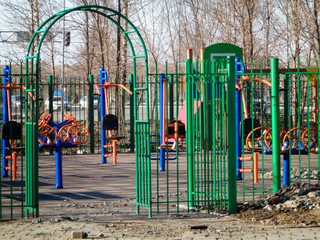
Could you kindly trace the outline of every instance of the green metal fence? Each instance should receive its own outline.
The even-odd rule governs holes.
[[[143,156],[143,160],[137,163],[137,209],[139,214],[140,207],[147,207],[150,217],[155,212],[178,213],[182,211],[200,211],[201,209],[236,212],[236,180],[235,175],[236,171],[234,145],[232,138],[235,134],[234,116],[235,112],[235,91],[227,91],[227,89],[235,86],[235,71],[234,58],[231,57],[224,66],[222,62],[198,63],[186,59],[185,66],[185,73],[179,73],[178,69],[173,73],[155,74],[151,74],[150,80],[154,97],[151,102],[155,102],[152,107],[155,120],[151,125],[150,133],[143,128],[136,129],[136,134],[141,141],[145,138],[152,137],[149,157],[147,149],[139,148],[140,143],[136,144],[137,154]],[[186,124],[186,139],[179,139],[181,133],[174,125],[176,120],[180,120]],[[213,69],[213,71],[205,74],[201,72],[204,67]],[[165,142],[161,142],[161,131],[164,131]],[[164,165],[162,165],[161,150],[164,150]],[[161,90],[160,84],[164,82],[165,90]],[[165,127],[161,127],[162,123],[161,118],[163,118]],[[176,137],[172,136],[172,128]]]
[[[312,67],[308,64],[306,68],[301,68],[298,61],[297,69],[289,69],[284,73],[280,83],[284,89],[288,89],[288,91],[284,91],[280,99],[283,99],[284,103],[280,108],[280,112],[283,113],[280,118],[281,122],[281,127],[288,132],[288,137],[290,140],[290,150],[283,157],[285,164],[288,164],[291,171],[288,172],[287,180],[288,184],[295,182],[319,183],[319,175],[320,161],[318,148],[319,138],[319,66],[317,61]]]
[[[24,96],[24,92],[22,88],[24,77],[22,73],[22,66],[18,66],[15,70],[15,74],[0,74],[1,87],[3,85],[5,77],[6,79],[13,84],[7,85],[6,89],[2,88],[0,91],[0,106],[1,110],[0,117],[1,126],[0,130],[1,140],[0,146],[1,150],[1,160],[0,164],[1,168],[0,189],[0,219],[10,219],[23,217],[25,213],[25,207],[28,207],[28,203],[25,200],[25,174],[24,141],[22,132],[24,131],[23,104]],[[5,94],[10,96],[6,101],[10,100],[9,106],[11,111],[5,113],[3,112],[7,105],[3,100]],[[5,126],[4,128],[4,123],[10,121],[13,123]],[[18,123],[21,128],[17,131],[17,126],[13,122]],[[18,139],[16,134],[21,135],[23,139]],[[14,133],[16,137],[12,137]]]
[[[277,60],[273,59],[271,63],[271,69],[257,69],[248,71],[243,75],[249,77],[249,81],[245,83],[245,77],[241,77],[240,81],[246,94],[245,99],[241,101],[241,111],[247,108],[249,122],[248,129],[242,128],[241,136],[242,158],[250,161],[241,161],[241,168],[249,171],[241,173],[241,177],[237,182],[240,201],[252,201],[264,197],[269,193],[273,193],[293,182],[319,183],[319,159],[318,147],[319,137],[318,133],[319,125],[319,104],[318,100],[319,90],[319,72],[318,63],[302,68],[298,63],[294,69],[287,68],[279,69]],[[254,168],[257,169],[257,182],[254,178]],[[245,126],[245,118],[242,118],[241,126]],[[257,158],[257,167],[254,164],[254,158]]]
[[[133,133],[133,98],[123,93],[122,109],[116,109],[118,96],[110,91],[111,113],[125,116],[119,118],[123,125],[122,130],[128,138],[120,147],[120,151],[135,151],[138,156],[136,164],[137,204],[137,212],[147,210],[150,216],[154,213],[178,213],[182,211],[199,211],[203,209],[236,212],[236,202],[257,200],[293,182],[319,183],[319,175],[320,161],[318,148],[319,136],[319,70],[318,63],[302,68],[298,64],[295,69],[279,69],[277,59],[272,60],[270,69],[251,69],[235,78],[233,59],[229,58],[229,62],[216,61],[208,63],[186,60],[183,74],[176,63],[174,72],[168,72],[169,66],[165,66],[164,75],[157,67],[155,73],[149,75],[148,90],[150,94],[150,113],[145,104],[147,96],[145,91],[141,91],[135,100],[136,109],[135,142],[128,132]],[[0,198],[0,218],[12,218],[24,216],[27,210],[31,210],[33,217],[38,215],[38,204],[37,189],[33,187],[37,170],[31,167],[35,163],[25,163],[23,146],[31,142],[24,143],[25,124],[24,119],[24,83],[23,66],[14,69],[17,74],[11,74],[11,82],[16,86],[22,86],[18,89],[10,88],[11,102],[10,118],[22,125],[22,142],[15,141],[19,149],[17,165],[17,180],[12,179],[12,169],[8,169],[8,177],[1,177]],[[94,125],[88,127],[97,139],[77,149],[76,153],[96,153],[100,152],[99,139],[100,129],[99,107],[88,114],[85,109],[81,109],[80,99],[87,95],[94,105],[94,92],[97,81],[91,77],[89,81],[78,78],[66,79],[64,89],[66,101],[70,102],[71,107],[65,113],[72,113],[81,124],[86,125],[88,117],[94,120]],[[61,91],[61,86],[51,78],[40,83],[39,97],[41,109],[45,112],[50,105],[45,103],[51,93],[53,99],[55,91]],[[240,125],[241,153],[240,169],[236,169],[236,129],[235,113],[236,103],[236,91],[241,91],[241,99],[240,103],[242,118]],[[186,130],[186,138],[168,137],[176,121],[183,113]],[[164,113],[160,111],[160,99],[164,92],[160,92],[161,76],[165,79],[166,92]],[[165,144],[160,144],[160,119],[163,115],[165,124]],[[60,109],[48,109],[52,112],[54,121],[60,121],[64,117]],[[135,78],[135,89],[145,89],[145,79]],[[10,144],[7,154],[8,167],[13,165],[10,157],[15,150]],[[164,150],[164,171],[160,171],[160,149]],[[133,76],[130,80],[122,83],[133,90]],[[26,124],[26,129],[34,134],[33,125]],[[3,109],[3,91],[0,91],[0,105]],[[145,143],[150,138],[150,146],[146,147]],[[176,148],[171,148],[176,138]],[[1,170],[5,166],[1,160]],[[241,171],[241,178],[236,179]],[[24,194],[28,188],[28,196]],[[26,179],[27,175],[34,178]],[[257,175],[255,180],[255,168]]]
[[[22,140],[14,140],[13,146],[8,139],[5,147],[9,148],[5,152],[1,151],[1,170],[7,168],[5,176],[2,174],[0,190],[0,218],[8,218],[23,217],[26,212],[30,212],[29,216],[37,216],[38,212],[38,192],[33,183],[38,181],[36,173],[37,169],[33,168],[34,162],[26,164],[25,159],[25,144],[40,144],[37,142],[25,141],[25,129],[27,129],[34,138],[37,139],[37,133],[33,131],[33,125],[25,124],[25,92],[24,88],[25,84],[24,65],[19,66],[10,64],[9,68],[11,73],[10,75],[0,74],[2,83],[4,76],[8,78],[11,84],[10,88],[0,90],[0,116],[1,127],[0,132],[2,135],[2,127],[6,121],[14,121],[20,123]],[[95,85],[98,85],[99,79],[94,80],[90,75],[90,81],[80,78],[66,78],[63,89],[58,81],[49,76],[41,81],[39,95],[40,114],[45,113],[51,113],[53,122],[58,123],[64,120],[64,113],[73,115],[79,123],[88,128],[90,137],[88,142],[75,148],[70,148],[62,149],[62,154],[77,154],[100,153],[100,96],[96,95]],[[125,104],[125,111],[120,112],[119,135],[126,135],[126,139],[118,145],[118,152],[127,152],[134,149],[134,141],[129,141],[135,134],[128,134],[130,128],[133,124],[133,110],[130,106],[131,99],[120,91],[117,97],[113,91],[109,92],[110,99],[113,99],[110,103],[111,112],[115,114],[116,107],[120,103],[114,100],[123,95],[123,101]],[[3,114],[4,103],[3,96],[4,91],[8,91],[10,102],[8,115],[8,119],[4,121]],[[12,158],[12,154],[17,154],[17,164],[16,179],[13,179]],[[30,113],[34,106],[34,102],[32,96],[28,100],[28,109],[30,117],[35,117]],[[63,91],[66,105],[63,112],[61,108],[61,92]],[[53,148],[48,149],[42,149],[38,154],[53,154]],[[91,101],[94,109],[87,108]],[[130,86],[130,81],[122,83],[126,86]],[[25,196],[25,189],[28,189],[28,197]],[[33,179],[25,179],[26,174]],[[11,133],[14,126],[9,125]],[[31,156],[30,158],[33,162],[36,157]],[[3,138],[0,145],[2,150]],[[54,100],[58,97],[59,102]],[[3,161],[5,157],[7,164]],[[99,157],[96,162],[100,162]],[[94,119],[89,122],[88,119]],[[86,98],[82,97],[90,96]]]
[[[319,99],[319,73],[318,62],[315,67],[294,68],[279,69],[278,59],[271,59],[270,69],[254,69],[253,68],[235,78],[224,62],[199,63],[197,64],[188,59],[185,64],[185,73],[164,71],[166,86],[166,105],[165,114],[161,113],[161,92],[159,86],[162,82],[160,73],[151,74],[150,90],[154,95],[150,120],[150,137],[147,132],[139,130],[137,134],[143,133],[144,138],[151,137],[150,158],[144,148],[137,151],[144,156],[144,161],[138,163],[137,174],[137,206],[148,207],[150,215],[153,209],[157,212],[176,212],[193,209],[200,211],[204,206],[207,211],[213,209],[232,212],[236,212],[236,202],[254,201],[265,197],[294,182],[319,183],[319,153],[318,149],[319,131]],[[179,142],[186,147],[171,151],[172,142],[166,137],[165,156],[165,171],[161,171],[161,136],[161,123],[158,119],[165,115],[166,131],[168,137],[170,121],[178,118],[183,109],[187,111],[185,116],[187,137]],[[241,118],[238,134],[233,127],[237,125],[232,107],[235,91],[240,93],[240,106]],[[236,156],[236,137],[240,137],[241,156]],[[229,80],[236,79],[237,86]],[[234,166],[235,161],[239,161],[238,168]]]

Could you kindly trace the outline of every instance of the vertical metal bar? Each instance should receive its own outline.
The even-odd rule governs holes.
[[[222,120],[223,138],[223,142],[222,146],[223,146],[222,150],[223,155],[221,163],[221,185],[222,183],[221,190],[221,200],[226,199],[227,199],[228,195],[227,194],[227,180],[226,182],[227,176],[227,172],[225,160],[226,160],[226,150],[228,147],[228,135],[227,137],[228,132],[227,121],[228,110],[226,106],[228,99],[226,85],[226,78],[225,74],[221,77],[222,83],[221,85],[222,89],[221,88],[223,98],[222,99],[222,116],[223,122]],[[223,210],[226,209],[226,201],[221,201],[223,209]],[[234,81],[234,87],[235,85],[235,64],[234,65],[233,64],[234,68],[233,74],[232,72]],[[235,113],[235,101],[234,103],[234,120],[236,116]],[[236,156],[234,156],[234,162],[236,165]],[[223,69],[227,69],[227,63],[226,65]],[[232,149],[236,151],[236,146]],[[234,137],[236,133],[234,128],[234,130]],[[235,59],[232,61],[235,63]],[[235,92],[234,94],[234,99],[235,97]],[[234,123],[234,127],[236,127],[235,125]]]
[[[153,216],[152,215],[152,197],[151,174],[151,168],[150,149],[150,124],[149,107],[147,107],[147,113],[148,121],[146,125],[146,131],[145,135],[143,139],[145,139],[144,142],[145,144],[145,140],[147,142],[146,147],[146,159],[147,163],[148,179],[148,199],[149,213],[149,217]],[[149,100],[149,98],[148,93],[146,97],[148,97]]]
[[[21,154],[20,159],[21,157],[20,174],[21,187],[20,190],[20,198],[23,199],[24,197],[24,186],[23,182],[25,182],[24,175],[24,165],[25,167],[24,161],[24,157],[23,159],[24,154]],[[22,87],[24,83],[23,82],[23,78],[24,80],[22,61],[20,64],[20,76],[19,78],[21,90],[22,92]],[[22,199],[21,202],[21,215],[23,218],[24,214],[24,205],[25,203]],[[23,110],[22,108],[20,112],[21,116],[21,124],[23,121]],[[21,143],[23,147],[25,144],[26,143],[22,141]],[[21,136],[23,133],[23,128],[21,128]],[[24,125],[25,124],[21,125],[24,126]],[[22,93],[21,94],[22,96]]]
[[[212,89],[213,103],[212,109],[213,115],[213,155],[214,163],[213,170],[214,176],[213,174],[214,180],[214,190],[213,188],[214,193],[214,197],[216,205],[217,205],[217,201],[218,195],[217,190],[218,180],[217,175],[218,177],[217,170],[217,166],[218,158],[217,154],[219,150],[219,146],[217,146],[218,142],[217,141],[217,135],[218,121],[217,104],[218,96],[216,87],[218,83],[220,77],[216,75],[217,71],[216,62],[216,60],[212,60],[214,61],[210,63],[213,73],[213,79],[214,77]]]
[[[206,152],[205,143],[206,134],[205,123],[205,111],[206,107],[205,92],[205,84],[204,84],[202,76],[197,76],[199,86],[200,93],[200,97],[201,105],[199,113],[200,115],[200,128],[199,128],[201,132],[200,135],[200,150],[201,148],[200,157],[200,185],[201,193],[200,191],[201,200],[201,206],[203,206],[204,205],[205,195],[204,196],[205,188],[205,183],[204,179],[205,175],[205,150]],[[200,206],[200,205],[198,205],[198,210]]]
[[[36,93],[36,100],[34,103],[31,99],[31,115],[28,114],[28,102],[29,96],[26,90],[25,94],[25,120],[26,126],[25,135],[27,144],[26,147],[26,203],[26,213],[28,218],[28,210],[32,210],[32,216],[39,217],[39,198],[38,169],[38,130],[37,121],[39,118],[39,64],[38,60],[35,67],[33,61],[31,61],[30,71],[29,73],[28,61],[27,59],[26,64],[25,86],[27,90],[31,90]],[[34,76],[34,66],[36,70],[36,72]],[[30,78],[30,84],[29,81],[29,76]],[[31,87],[31,89],[28,88]]]
[[[130,95],[130,152],[134,152],[134,105],[133,107],[134,102],[133,98],[134,96],[132,95],[134,94]],[[132,93],[133,91],[133,76],[134,75],[130,74],[130,89]]]
[[[250,109],[251,117],[251,131],[255,130],[254,129],[254,116],[255,118],[254,111],[255,109],[254,104],[255,96],[254,91],[255,83],[253,80],[253,75],[251,75],[250,80],[250,85],[249,83],[250,89],[250,104],[247,105],[251,105],[249,109]],[[252,153],[251,157],[252,159],[251,169],[254,169],[254,158],[255,146],[253,142],[252,146]],[[255,199],[255,189],[254,176],[252,179],[252,201],[256,200]],[[253,63],[251,59],[251,64],[250,68],[252,73],[253,66]],[[252,136],[253,141],[254,141],[254,136]]]
[[[173,121],[174,117],[174,104],[173,106],[174,100],[174,89],[173,80],[173,76],[171,73],[169,76],[169,120],[170,122]]]
[[[49,97],[48,95],[49,101],[49,107],[48,105],[49,109],[48,110],[52,117],[53,119],[53,82],[52,75],[49,75],[48,78],[48,89]],[[54,149],[52,148],[50,148],[50,155],[53,155]],[[53,135],[51,141],[54,141],[54,137]]]
[[[166,169],[166,186],[167,204],[167,214],[169,214],[169,209],[170,191],[169,166],[169,142],[167,139],[166,146]],[[165,106],[163,110],[165,113],[164,125],[165,127],[165,135],[168,139],[168,124],[169,120],[168,107],[168,91],[165,90],[169,88],[167,87],[171,85],[168,81],[165,81],[164,84],[165,88],[164,95],[165,93],[164,100],[164,106]],[[168,76],[167,73],[167,61],[166,64],[166,76]]]
[[[271,61],[271,109],[272,117],[271,115],[272,125],[272,144],[273,148],[272,150],[273,172],[273,193],[276,193],[281,187],[280,161],[280,123],[279,100],[279,66],[278,59],[274,58]]]
[[[141,203],[141,183],[140,164],[140,156],[139,158],[140,152],[140,147],[139,140],[138,135],[139,137],[139,131],[138,124],[136,124],[135,129],[135,138],[136,148],[135,155],[136,153],[135,164],[135,169],[136,189],[136,213],[139,214],[139,207]]]
[[[12,169],[13,159],[14,156],[12,155],[14,154],[11,148],[13,145],[9,143],[9,154],[10,160],[6,161],[10,163],[6,166],[9,166],[10,168],[10,216],[12,220],[13,218],[13,196],[14,198],[13,191],[13,173]],[[8,101],[9,117],[9,121],[12,120],[12,114],[13,114],[12,110],[11,101],[12,91],[12,87],[10,86],[7,97],[8,97]],[[11,72],[9,70],[8,81],[9,83],[13,84],[11,76]],[[10,122],[10,136],[12,136],[12,125]],[[11,62],[10,65],[10,69],[12,69],[11,66]]]
[[[8,166],[8,161],[5,157],[9,155],[9,153],[7,149],[9,147],[9,143],[8,140],[2,139],[2,173],[1,178],[8,177],[8,170],[4,169]],[[9,119],[9,111],[8,107],[10,107],[8,101],[6,88],[2,90],[3,96],[3,112],[2,110],[3,118],[2,116],[3,122],[1,123],[5,124]],[[4,73],[3,82],[3,86],[6,86],[9,81],[10,69],[8,65],[7,64],[4,68],[3,75]]]
[[[159,213],[160,208],[159,199],[159,192],[160,188],[159,181],[159,151],[158,146],[160,146],[159,133],[159,127],[158,129],[159,123],[159,97],[158,92],[159,83],[158,79],[159,79],[158,73],[157,62],[155,62],[155,69],[154,84],[155,92],[154,90],[155,104],[155,141],[156,161],[156,188],[157,202],[156,206],[158,215]]]
[[[310,109],[312,102],[312,100],[310,103],[310,76],[308,73],[306,81],[307,89],[307,115],[310,116]],[[309,153],[308,155],[308,182],[310,185],[310,177],[311,173],[310,164],[311,164],[310,159],[311,161],[310,157],[311,157]],[[317,115],[315,112],[314,117],[314,123],[317,123]],[[311,134],[311,130],[308,135],[308,143],[310,143],[309,138],[310,140]],[[308,128],[309,130],[310,122],[310,118],[308,118]],[[318,141],[318,137],[316,136],[317,132],[316,132],[314,138],[315,136],[317,143]],[[307,62],[307,70],[309,73],[309,65]],[[316,107],[316,102],[313,104],[315,104],[314,107]],[[317,101],[316,98],[315,101]],[[301,110],[304,111],[304,110],[305,109]],[[315,87],[316,89],[316,86]],[[312,93],[311,94],[312,96]]]
[[[176,132],[175,138],[177,142],[176,157],[176,178],[177,184],[176,188],[177,198],[177,214],[179,214],[180,199],[179,197],[180,193],[179,184],[179,145],[178,132]],[[175,76],[175,102],[176,106],[175,111],[175,117],[176,121],[178,121],[179,99],[179,93],[178,89],[179,85],[179,80],[177,72],[178,68],[177,66],[177,62],[176,61],[176,66],[175,71],[176,69]],[[179,130],[179,125],[178,127],[176,122],[176,126]]]
[[[216,126],[216,114],[215,107],[216,103],[215,88],[215,75],[213,71],[212,73],[213,67],[213,62],[208,62],[208,68],[210,67],[211,72],[210,70],[212,81],[211,89],[212,87],[211,94],[211,100],[212,104],[211,108],[212,116],[212,131],[211,129],[212,135],[212,172],[211,170],[212,178],[212,182],[211,186],[212,192],[212,204],[216,205],[216,170],[215,172],[216,166],[216,136],[215,132]]]
[[[261,120],[261,124],[262,130],[264,127],[264,123],[265,119],[263,106],[264,108],[266,105],[266,100],[265,95],[266,93],[265,88],[266,90],[266,85],[261,82],[260,85],[260,108]],[[262,196],[264,199],[265,195],[265,181],[264,177],[265,169],[265,160],[264,151],[262,151],[261,154],[262,154],[261,161],[261,172],[262,172],[261,176],[262,180]],[[260,80],[264,79],[263,78],[263,74],[262,72],[263,68],[263,64],[261,61],[260,66]],[[264,142],[264,138],[262,136],[262,142]],[[258,169],[257,170],[258,172]]]
[[[240,169],[242,168],[242,164],[240,160],[238,159],[240,158],[242,154],[241,143],[241,134],[240,129],[242,116],[241,111],[241,89],[237,89],[239,90],[236,90],[236,134],[236,141],[237,157],[236,155],[237,161],[237,180],[242,180],[242,175],[239,170]],[[236,58],[236,74],[240,74],[241,72],[241,63],[240,58]],[[240,79],[240,75],[236,75],[236,79]],[[236,84],[240,87],[240,81]]]
[[[289,79],[287,74],[284,74],[284,119],[284,123],[283,121],[284,126],[283,128],[287,133],[289,130],[289,90],[288,92],[289,84]],[[290,169],[291,169],[289,160],[290,156],[289,151],[292,151],[291,150],[290,148],[288,152],[283,155],[283,187],[289,186],[290,185],[291,173]],[[291,147],[291,136],[289,136],[288,142],[290,145],[288,145],[288,149],[289,148]]]
[[[193,208],[194,204],[194,189],[195,191],[194,185],[195,187],[194,178],[194,143],[193,130],[194,132],[193,123],[193,112],[194,114],[193,105],[193,101],[192,90],[193,86],[192,75],[192,49],[188,49],[187,52],[187,60],[185,60],[186,85],[186,102],[187,136],[187,157],[188,191],[188,206]]]
[[[227,60],[228,79],[227,84],[227,112],[228,110],[227,117],[227,145],[228,143],[227,152],[228,178],[228,197],[229,213],[233,214],[237,212],[237,200],[236,195],[237,197],[236,178],[236,143],[234,140],[234,136],[236,136],[236,128],[234,120],[236,118],[235,90],[234,91],[235,83],[235,58],[228,55]]]
[[[120,123],[122,127],[121,130],[121,136],[124,136],[126,133],[126,120],[125,107],[126,97],[127,95],[125,90],[123,89],[121,90],[122,102],[121,109],[122,117],[119,119],[122,120]],[[122,152],[126,152],[126,139],[127,138],[123,139],[123,144],[120,144],[120,151]],[[126,79],[122,79],[122,85],[126,86]]]
[[[104,146],[106,145],[106,134],[104,129],[103,128],[103,117],[104,117],[106,113],[106,109],[105,107],[107,99],[105,99],[105,95],[104,91],[108,91],[102,87],[100,87],[100,123],[101,145],[101,163],[107,163],[107,161],[106,157],[104,157],[107,152],[107,150]],[[108,77],[107,73],[102,66],[100,69],[100,84],[104,84],[108,79]]]
[[[160,119],[159,124],[160,122],[160,146],[162,146],[166,145],[165,141],[166,123],[167,122],[166,119],[166,94],[166,78],[164,74],[161,74],[159,82],[160,84],[160,89],[159,87],[160,93],[159,92],[160,96]],[[159,170],[160,172],[165,171],[165,149],[161,148],[160,151],[160,157]]]
[[[202,197],[201,194],[202,193],[200,188],[201,186],[201,155],[202,151],[201,150],[202,148],[201,143],[202,145],[201,137],[202,139],[201,130],[201,111],[200,113],[201,107],[201,100],[200,83],[194,82],[194,76],[192,79],[192,84],[193,88],[196,87],[196,89],[192,96],[193,100],[196,104],[197,111],[196,116],[193,122],[194,122],[194,129],[192,130],[196,136],[194,140],[194,145],[195,145],[197,149],[195,155],[196,155],[194,160],[195,176],[194,175],[195,181],[195,189],[196,195],[194,196],[196,199],[196,205],[199,211],[200,204],[201,205],[200,201]],[[200,107],[198,109],[198,103],[200,103]]]
[[[219,148],[218,153],[217,170],[218,188],[217,187],[218,193],[218,211],[221,210],[222,202],[221,203],[222,195],[222,179],[221,164],[223,161],[223,153],[225,145],[224,144],[225,139],[224,136],[224,127],[225,127],[223,123],[224,119],[223,120],[224,115],[223,108],[223,99],[225,95],[223,93],[224,89],[223,88],[224,77],[225,71],[224,72],[225,66],[222,66],[221,62],[218,62],[218,67],[217,69],[221,72],[219,72],[217,88],[218,100],[218,107],[217,105],[218,113],[217,123],[218,129],[217,127],[218,144]]]
[[[243,173],[242,187],[242,198],[244,202],[246,198],[245,192],[246,194],[246,187],[245,189],[246,183],[245,173]],[[246,141],[244,135],[244,127],[242,127],[241,130],[241,144],[242,148],[241,151],[244,158],[244,147],[246,143]],[[246,100],[244,96],[243,99],[241,102],[241,113],[245,111],[247,111],[246,106]],[[242,95],[245,90],[245,84],[242,76],[240,79],[240,80],[241,91]],[[244,118],[242,118],[241,121],[241,126],[244,126]],[[242,161],[241,167],[244,168],[244,161]]]
[[[93,154],[94,152],[94,105],[93,88],[94,79],[93,75],[90,74],[89,77],[89,98],[88,96],[89,104],[89,124],[90,142],[90,153]]]

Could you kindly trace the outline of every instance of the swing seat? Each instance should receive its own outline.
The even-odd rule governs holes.
[[[176,123],[177,125],[177,131],[178,139],[182,139],[185,138],[186,132],[185,128],[185,124],[183,122],[174,120],[168,124],[168,138],[175,138],[176,136]]]
[[[158,147],[158,149],[165,149],[169,148],[171,150],[178,148],[182,150],[187,149],[182,145],[181,141],[185,138],[186,132],[185,125],[183,122],[174,120],[168,123],[168,137],[166,140],[170,144],[163,144]],[[175,139],[176,137],[177,134],[177,140]]]

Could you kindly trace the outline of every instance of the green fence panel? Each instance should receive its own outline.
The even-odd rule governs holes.
[[[229,66],[231,70],[228,75],[227,66],[217,62],[210,62],[204,63],[185,60],[185,73],[180,73],[176,63],[175,72],[167,72],[169,68],[166,64],[163,75],[164,79],[160,80],[157,67],[155,73],[149,76],[149,86],[152,93],[150,118],[151,134],[147,135],[140,123],[135,125],[136,143],[136,152],[139,156],[137,164],[137,198],[138,213],[142,212],[140,207],[146,207],[149,212],[164,213],[175,213],[193,211],[199,211],[204,208],[208,211],[214,210],[236,212],[237,206],[236,191],[235,149],[232,138],[235,134],[235,124],[233,119],[235,108],[235,102],[234,93],[228,93],[227,88],[235,85],[234,68],[234,58]],[[151,137],[150,146],[150,172],[148,171],[149,165],[143,143],[147,137]],[[183,121],[186,128],[186,138],[182,138],[176,124],[175,120]],[[160,145],[160,118],[163,118],[164,126],[165,143]],[[165,171],[160,171],[161,157],[161,150],[164,150],[164,161]],[[201,73],[203,68],[216,69],[211,73]],[[163,82],[164,91],[160,91],[160,86]],[[150,175],[150,179],[145,178]]]
[[[6,86],[8,88],[0,90],[0,121],[1,125],[0,132],[0,136],[3,137],[3,133],[6,137],[1,140],[0,145],[2,150],[1,153],[1,160],[0,165],[1,169],[0,188],[0,219],[12,219],[24,217],[25,213],[25,163],[23,147],[24,137],[24,121],[23,117],[24,113],[24,92],[22,88],[24,84],[24,78],[22,72],[22,65],[13,66],[11,64],[7,66],[10,71],[11,75],[4,74],[0,74],[1,85],[3,86],[3,81],[6,77],[11,84]],[[6,106],[3,100],[4,94],[10,95],[9,96],[10,103]],[[7,115],[8,119],[4,119],[3,111],[7,106],[10,110]],[[17,126],[13,122],[13,121],[19,124],[22,127],[17,131]],[[13,136],[20,136],[21,138],[13,140]],[[4,66],[1,66],[1,72],[2,70]],[[8,123],[5,126],[4,123]]]

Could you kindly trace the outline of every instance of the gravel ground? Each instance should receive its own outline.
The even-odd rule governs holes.
[[[40,202],[40,218],[34,219],[0,220],[0,240],[19,239],[23,240],[34,239],[75,239],[76,235],[82,234],[89,239],[320,239],[320,186],[308,184],[294,184],[263,200],[239,204],[239,212],[234,215],[229,215],[214,213],[190,213],[184,212],[158,215],[154,214],[152,218],[148,218],[146,209],[141,208],[141,215],[136,215],[134,178],[135,176],[134,159],[132,154],[119,154],[119,165],[99,165],[99,155],[86,155],[74,161],[74,156],[64,155],[64,183],[65,189],[54,190],[54,156],[48,156],[42,157],[40,170],[40,191],[42,198]],[[309,173],[303,169],[302,173],[293,174],[293,178],[301,174],[302,178],[310,176],[315,182],[319,175],[317,171]],[[272,177],[272,172],[267,172],[265,178]]]
[[[92,203],[82,204],[66,201],[61,204],[49,207],[48,212],[52,213],[56,210],[65,213],[58,217],[51,215],[42,216],[38,219],[28,219],[8,221],[2,221],[0,225],[0,239],[76,239],[77,234],[84,238],[91,239],[320,239],[320,186],[307,184],[293,184],[293,186],[283,189],[274,195],[270,196],[263,201],[252,203],[239,204],[239,213],[235,215],[228,215],[216,213],[186,213],[163,215],[154,215],[150,220],[145,213],[138,216],[135,212],[135,199],[124,199],[117,201],[110,201],[102,203]]]

